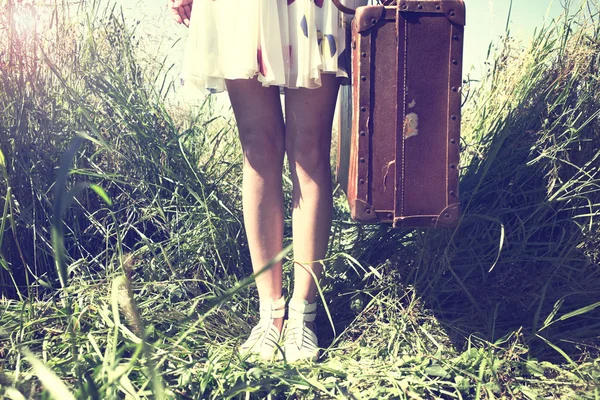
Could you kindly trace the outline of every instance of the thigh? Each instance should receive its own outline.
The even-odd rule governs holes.
[[[246,79],[226,80],[226,85],[238,127],[241,141],[243,146],[258,139],[259,142],[265,139],[270,139],[274,141],[283,143],[283,138],[284,126],[283,115],[278,86],[265,87],[255,78],[253,79]]]
[[[285,132],[286,150],[290,158],[302,154],[326,151],[328,157],[331,138],[331,132],[339,85],[339,81],[334,74],[322,74],[322,86],[315,89],[300,88],[296,89],[286,89],[285,96],[285,105],[286,127]]]

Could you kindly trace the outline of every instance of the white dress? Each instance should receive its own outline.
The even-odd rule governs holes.
[[[335,73],[338,77],[347,78],[350,58],[346,46],[344,20],[349,21],[349,17],[340,12],[330,0],[194,0],[181,74],[182,81],[185,85],[189,83],[212,92],[225,91],[224,79],[248,79],[256,76],[264,86],[274,85],[291,88],[318,88],[321,84],[320,73]],[[367,4],[368,0],[341,0],[346,5],[353,8]]]

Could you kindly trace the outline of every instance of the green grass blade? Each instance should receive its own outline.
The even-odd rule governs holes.
[[[32,366],[35,373],[43,384],[46,389],[50,394],[53,399],[60,400],[75,400],[74,396],[70,391],[62,380],[49,368],[40,360],[36,357],[26,348],[22,348],[21,351],[26,359]]]

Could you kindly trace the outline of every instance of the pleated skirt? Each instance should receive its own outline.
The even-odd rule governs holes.
[[[340,12],[330,0],[194,0],[181,73],[181,80],[184,85],[191,85],[214,92],[225,91],[225,79],[248,79],[256,77],[265,86],[277,86],[291,88],[317,88],[321,86],[321,73],[329,73],[347,79],[349,70],[350,50],[346,48],[346,25],[351,18]],[[341,0],[346,6],[353,7],[367,4],[369,0]]]

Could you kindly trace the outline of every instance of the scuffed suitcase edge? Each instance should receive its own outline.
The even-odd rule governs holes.
[[[401,12],[435,13],[443,13],[451,22],[462,26],[466,26],[466,8],[463,0],[448,0],[432,1],[410,0],[402,0],[399,4],[399,8]]]
[[[460,203],[454,203],[445,208],[439,216],[420,216],[398,217],[393,222],[393,228],[453,228],[458,225],[460,218]]]

